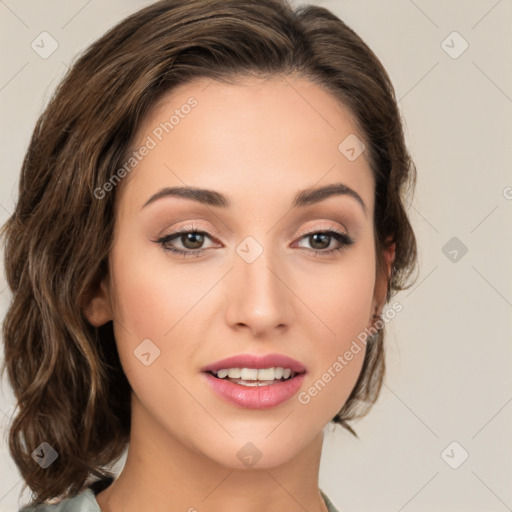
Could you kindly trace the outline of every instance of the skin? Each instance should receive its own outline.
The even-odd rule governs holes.
[[[374,312],[380,313],[385,300],[386,276],[377,278],[373,227],[374,179],[365,153],[351,162],[337,149],[341,141],[354,132],[363,140],[348,110],[326,91],[304,78],[279,76],[267,81],[248,79],[236,86],[201,80],[173,90],[151,112],[140,127],[133,148],[137,148],[192,95],[199,103],[148,153],[116,190],[116,224],[108,274],[85,309],[87,317],[95,327],[113,319],[117,346],[123,368],[132,387],[132,429],[126,465],[114,483],[96,497],[103,512],[160,511],[325,511],[317,488],[324,427],[346,402],[361,370],[365,347],[306,406],[298,402],[297,396],[270,410],[243,409],[223,401],[206,386],[200,369],[207,364],[237,354],[281,353],[295,358],[308,368],[301,391],[309,389],[346,351],[360,332],[371,326]],[[164,197],[143,208],[144,203],[161,188],[175,186],[201,187],[221,192],[233,203],[230,208],[207,206],[185,198]],[[168,252],[154,240],[192,223],[195,230],[211,230],[215,240],[205,236],[202,246],[177,237],[170,245],[183,250],[201,246],[201,256],[186,258]],[[341,182],[358,193],[367,211],[350,195],[336,195],[314,205],[290,209],[297,191]],[[340,252],[314,254],[340,245],[334,237],[320,242],[302,234],[335,228],[349,235],[355,243]],[[250,265],[236,253],[236,247],[249,235],[264,249]],[[147,338],[160,349],[160,356],[146,367],[133,352]],[[262,458],[251,468],[243,464],[236,453],[249,442],[258,448]],[[394,255],[391,248],[385,255],[389,270]]]

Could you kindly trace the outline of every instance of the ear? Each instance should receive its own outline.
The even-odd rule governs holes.
[[[392,267],[395,258],[396,248],[396,242],[392,242],[392,238],[388,237],[386,240],[386,245],[383,250],[384,264],[384,269],[376,276],[376,280],[372,305],[372,314],[377,316],[381,314],[387,299],[388,285],[391,277]]]
[[[106,275],[99,284],[92,286],[83,302],[83,312],[89,323],[98,328],[113,319],[112,306],[111,308],[108,280],[108,275]]]

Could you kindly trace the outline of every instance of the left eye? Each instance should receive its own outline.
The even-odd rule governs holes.
[[[340,251],[354,243],[353,241],[347,234],[332,230],[315,232],[304,235],[300,240],[306,239],[313,245],[314,252],[330,253],[333,251]],[[338,244],[339,246],[326,250],[330,245],[333,238]],[[320,247],[314,247],[318,243]]]

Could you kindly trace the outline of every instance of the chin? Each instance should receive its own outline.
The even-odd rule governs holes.
[[[233,439],[227,439],[215,446],[214,450],[208,449],[203,453],[218,464],[233,470],[272,469],[292,462],[305,449],[312,440],[307,438],[306,433],[301,434],[296,431],[291,431],[292,424],[288,422],[288,428],[278,433],[283,424],[276,429],[277,423],[273,423],[271,428],[266,429],[264,433],[257,433],[249,429],[242,435],[234,435]]]

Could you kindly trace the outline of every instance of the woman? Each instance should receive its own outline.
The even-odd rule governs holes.
[[[233,0],[163,0],[133,14],[94,43],[72,67],[37,124],[24,161],[16,210],[4,227],[6,276],[14,298],[4,321],[5,365],[20,408],[9,429],[10,452],[41,510],[152,511],[281,510],[336,511],[335,506],[317,485],[324,427],[331,421],[356,434],[348,422],[365,414],[377,398],[384,373],[384,307],[394,292],[404,288],[416,261],[415,238],[404,208],[404,195],[414,180],[414,168],[407,150],[392,85],[377,57],[352,30],[326,9],[309,6],[294,11],[284,0],[245,1]],[[126,463],[120,476],[108,471],[128,447]]]

